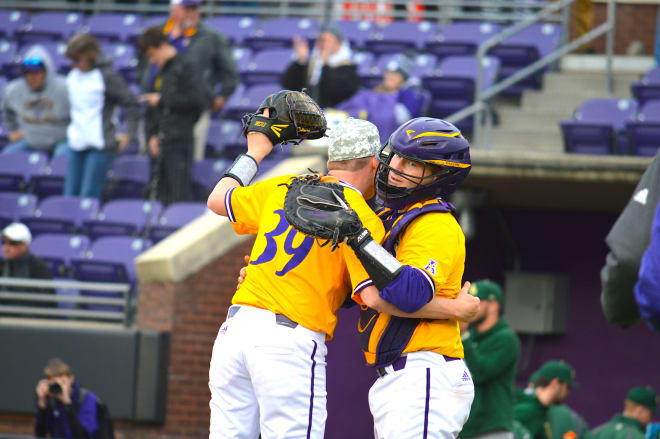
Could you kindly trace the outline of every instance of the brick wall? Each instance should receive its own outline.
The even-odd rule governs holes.
[[[236,247],[179,284],[140,284],[137,327],[171,331],[171,345],[165,425],[136,424],[128,422],[119,422],[115,424],[118,439],[175,438],[197,438],[208,437],[210,394],[208,388],[208,371],[213,343],[220,325],[224,320],[235,288],[238,271],[243,264],[243,255],[249,254],[253,242],[252,238]],[[15,434],[32,434],[34,417],[30,415],[20,415],[0,414],[0,432]]]
[[[616,4],[615,54],[625,54],[627,49],[631,42],[638,40],[644,44],[644,55],[653,55],[657,23],[658,5],[646,4]],[[607,5],[603,3],[596,3],[594,6],[594,27],[604,22],[607,17]],[[605,53],[605,36],[594,41],[594,48],[597,53]]]

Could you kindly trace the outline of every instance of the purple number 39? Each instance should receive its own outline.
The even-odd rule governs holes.
[[[275,272],[276,276],[283,276],[288,272],[300,264],[305,258],[311,249],[315,239],[306,236],[298,247],[293,247],[293,241],[296,234],[296,230],[291,228],[286,236],[284,244],[284,250],[286,254],[294,256],[284,265],[283,269]],[[261,255],[255,260],[250,262],[251,265],[258,265],[273,260],[278,250],[274,237],[281,235],[288,230],[290,226],[284,214],[284,210],[280,210],[273,211],[280,216],[280,220],[276,227],[271,231],[264,234],[267,241],[266,247]]]

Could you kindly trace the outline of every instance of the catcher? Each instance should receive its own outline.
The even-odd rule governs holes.
[[[369,278],[351,249],[338,241],[330,245],[297,232],[289,226],[284,213],[284,200],[289,186],[300,187],[305,181],[316,189],[304,193],[312,201],[318,201],[317,188],[327,198],[330,186],[344,205],[350,205],[362,219],[362,223],[377,240],[385,234],[382,224],[363,199],[374,194],[373,179],[377,164],[374,156],[379,146],[379,137],[375,126],[365,121],[349,120],[330,133],[329,163],[330,176],[278,177],[249,186],[260,163],[276,143],[320,136],[326,129],[322,113],[310,98],[301,92],[282,91],[266,98],[257,113],[246,117],[247,153],[239,156],[216,186],[207,203],[210,209],[229,218],[236,232],[256,234],[246,281],[236,290],[226,321],[221,326],[214,346],[209,374],[211,417],[210,438],[256,438],[260,432],[267,438],[323,438],[326,416],[325,356],[327,351],[325,341],[331,339],[336,322],[336,312],[352,288],[356,289]],[[443,299],[429,303],[425,309],[436,312],[432,316],[469,316],[477,312],[473,302]],[[319,214],[324,204],[318,204]]]
[[[386,207],[379,215],[385,225],[386,233],[383,243],[366,228],[356,234],[362,214],[333,201],[334,195],[311,203],[306,194],[310,189],[292,187],[286,197],[285,210],[290,224],[306,234],[338,242],[346,240],[371,277],[352,292],[354,300],[362,305],[359,326],[359,337],[368,365],[374,367],[379,377],[369,391],[370,409],[374,418],[376,438],[455,438],[467,420],[474,394],[471,376],[464,362],[459,328],[457,320],[428,320],[397,317],[390,311],[394,308],[414,314],[436,297],[454,298],[459,293],[465,260],[464,234],[452,214],[454,207],[443,199],[453,192],[468,174],[471,166],[468,142],[453,125],[439,119],[416,118],[400,126],[381,149],[376,177],[376,192]],[[314,214],[318,206],[323,206],[324,216]]]

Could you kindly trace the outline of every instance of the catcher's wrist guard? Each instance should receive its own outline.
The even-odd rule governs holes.
[[[236,159],[232,165],[227,170],[222,177],[229,177],[234,179],[242,186],[248,186],[257,173],[259,168],[257,161],[252,157],[246,154],[241,154]]]
[[[394,280],[403,269],[403,265],[372,238],[370,233],[367,229],[363,229],[357,237],[348,241],[348,243],[354,251],[374,283],[377,289],[381,290]]]

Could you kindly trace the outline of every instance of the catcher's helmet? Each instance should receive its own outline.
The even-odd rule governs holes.
[[[412,119],[400,126],[390,137],[387,143],[381,147],[378,156],[379,165],[376,175],[376,192],[388,208],[399,209],[422,200],[449,196],[470,172],[471,164],[468,142],[454,125],[443,120],[425,117]],[[431,166],[434,170],[432,180],[426,176],[420,178],[395,170],[389,165],[394,154],[409,160]],[[391,185],[388,180],[390,171],[408,180],[416,182],[416,187],[404,188]]]

